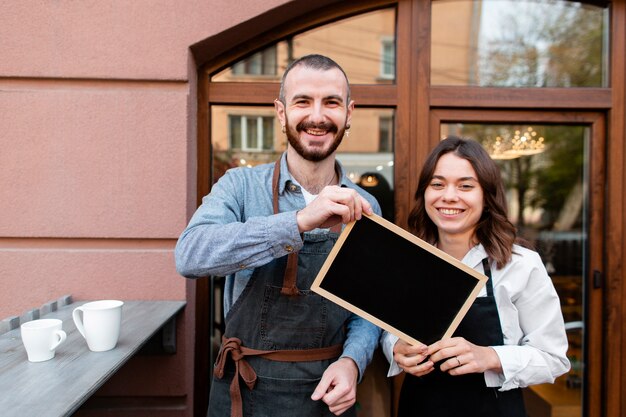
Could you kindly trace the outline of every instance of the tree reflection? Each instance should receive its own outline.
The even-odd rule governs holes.
[[[604,73],[608,36],[606,32],[608,17],[607,8],[566,1],[551,2],[508,1],[506,5],[506,10],[498,13],[498,28],[487,27],[493,22],[483,22],[481,29],[481,39],[477,83],[482,86],[572,87],[595,87],[606,86],[608,76]],[[495,7],[496,3],[487,1],[483,3],[483,9]]]

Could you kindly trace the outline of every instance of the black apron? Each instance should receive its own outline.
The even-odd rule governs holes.
[[[424,376],[418,377],[407,374],[404,380],[400,396],[398,417],[526,417],[521,389],[515,389],[501,392],[496,388],[486,387],[483,373],[476,373],[454,376],[439,370],[436,363],[436,369]],[[482,346],[496,346],[504,344],[503,335],[493,289],[489,260],[483,259],[483,267],[488,280],[486,284],[487,296],[477,298],[454,334],[455,337],[463,337],[472,343]]]
[[[240,414],[252,417],[334,416],[323,401],[314,401],[310,398],[326,368],[340,356],[345,338],[345,324],[350,312],[308,290],[313,282],[337,239],[341,228],[340,224],[328,233],[304,233],[304,245],[300,251],[278,259],[255,269],[245,289],[233,305],[226,318],[225,336],[216,367],[220,368],[212,380],[208,415],[212,417],[224,417]],[[278,188],[279,166],[277,161],[273,184],[274,213],[278,213]],[[353,407],[343,414],[349,417],[356,415]],[[247,386],[239,387],[239,377]]]

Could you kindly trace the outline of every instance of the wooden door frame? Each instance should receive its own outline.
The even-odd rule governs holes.
[[[440,140],[440,128],[442,123],[538,123],[568,125],[585,125],[590,128],[589,163],[586,174],[589,188],[588,227],[589,256],[585,279],[585,291],[587,299],[585,305],[585,352],[586,362],[585,375],[586,381],[583,394],[583,416],[602,416],[606,387],[603,376],[604,357],[607,357],[611,346],[604,343],[603,319],[605,309],[603,301],[604,297],[604,288],[594,286],[594,271],[605,274],[605,212],[606,132],[606,116],[604,112],[507,110],[479,110],[437,109],[431,111],[429,128],[432,144]]]
[[[430,51],[431,1],[409,0],[364,0],[357,2],[344,2],[337,0],[321,0],[317,3],[294,0],[192,46],[191,51],[198,69],[197,120],[197,204],[210,188],[210,105],[215,104],[270,104],[276,94],[276,83],[246,83],[245,88],[254,91],[253,98],[238,97],[236,85],[209,83],[209,75],[269,43],[323,24],[361,13],[385,7],[397,7],[397,40],[396,85],[353,85],[353,94],[361,107],[384,105],[396,108],[396,138],[394,180],[396,187],[396,223],[405,227],[422,162],[439,138],[432,126],[437,117],[441,120],[451,115],[473,117],[471,111],[478,109],[480,115],[492,114],[496,123],[503,116],[535,110],[554,115],[578,115],[581,119],[573,122],[591,124],[593,132],[607,131],[605,149],[591,149],[592,156],[604,152],[607,158],[602,164],[592,163],[590,169],[597,170],[606,167],[607,190],[604,196],[590,195],[592,199],[608,209],[591,220],[608,219],[611,227],[606,228],[606,253],[599,261],[601,270],[606,272],[605,311],[594,311],[589,314],[606,315],[606,332],[611,334],[611,343],[603,343],[602,329],[591,329],[604,352],[602,357],[593,359],[600,362],[599,375],[592,376],[604,389],[590,393],[590,416],[619,416],[626,401],[626,368],[623,364],[621,348],[626,329],[626,285],[622,259],[626,258],[623,233],[626,220],[626,195],[622,192],[626,179],[626,142],[626,0],[611,0],[611,88],[495,88],[430,85]],[[200,416],[205,398],[201,392],[207,381],[204,375],[210,364],[202,362],[201,356],[207,344],[203,333],[207,328],[208,299],[204,295],[209,285],[197,279],[188,285],[188,298],[196,319],[195,384],[196,411]],[[602,121],[590,120],[599,115]]]

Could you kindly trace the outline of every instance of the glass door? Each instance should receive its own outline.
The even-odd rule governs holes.
[[[554,384],[537,385],[525,389],[524,396],[529,417],[588,415],[587,398],[592,398],[596,389],[593,383],[598,377],[600,364],[593,363],[594,356],[600,356],[601,300],[597,295],[601,290],[602,225],[601,216],[603,177],[603,123],[600,115],[586,115],[587,121],[572,122],[571,117],[558,116],[549,121],[549,115],[517,114],[516,120],[494,121],[466,120],[484,118],[470,112],[463,115],[459,111],[457,120],[437,120],[439,137],[453,135],[475,139],[480,142],[500,167],[506,189],[510,220],[517,226],[519,235],[528,241],[540,255],[559,295],[569,343],[568,356],[572,365],[571,371],[556,380]],[[496,119],[504,114],[493,113]]]

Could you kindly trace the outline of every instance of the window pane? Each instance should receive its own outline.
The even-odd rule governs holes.
[[[381,42],[382,53],[381,72],[380,76],[383,78],[395,79],[395,43],[393,39],[383,39]]]
[[[376,198],[381,206],[383,218],[394,221],[394,156],[393,152],[394,134],[393,123],[395,111],[391,109],[369,109],[358,108],[353,113],[349,138],[345,136],[341,145],[338,149],[337,158],[343,165],[347,174],[353,181],[361,186]],[[380,129],[382,120],[387,120],[386,128],[391,130]]]
[[[242,149],[242,138],[241,121],[240,117],[229,116],[229,128],[230,145],[232,149]]]
[[[274,117],[263,117],[263,147],[262,145],[263,150],[272,150],[274,145]]]
[[[246,123],[247,127],[246,136],[246,145],[245,149],[250,150],[259,150],[259,130],[258,126],[259,122],[259,117],[250,116],[252,117],[246,117]]]
[[[572,364],[571,372],[557,379],[555,384],[538,385],[526,389],[525,396],[530,397],[528,413],[531,417],[538,415],[529,407],[547,396],[551,403],[558,403],[573,411],[573,415],[581,416],[581,395],[584,365],[584,309],[583,304],[584,294],[583,277],[587,274],[585,261],[588,252],[586,210],[588,202],[587,185],[589,128],[585,126],[559,125],[521,125],[443,124],[441,131],[442,137],[452,134],[459,136],[473,138],[481,142],[500,167],[506,189],[510,219],[518,229],[519,235],[529,241],[539,253],[560,297],[569,343],[568,356]]]
[[[359,15],[333,23],[290,37],[248,57],[212,77],[211,81],[265,81],[272,80],[278,82],[289,62],[307,54],[317,53],[329,56],[341,65],[346,72],[351,83],[370,84],[394,82],[395,76],[395,8],[389,8]]]
[[[436,85],[455,85],[513,87],[608,87],[608,8],[561,0],[441,0],[432,3],[432,21],[431,84]]]
[[[261,76],[276,76],[276,46],[273,45],[244,59],[236,63],[231,67],[232,75],[240,77]]]
[[[213,153],[213,172],[212,179],[216,180],[229,168],[244,165],[255,165],[259,163],[274,161],[282,150],[275,149],[273,138],[279,138],[278,144],[284,137],[280,130],[280,126],[276,120],[274,107],[246,106],[211,106],[211,142]]]
[[[215,182],[229,168],[240,166],[252,166],[263,163],[274,162],[286,148],[287,140],[275,116],[275,108],[268,106],[211,106],[211,138],[213,154],[212,173],[212,181]],[[351,122],[350,135],[344,137],[337,153],[337,158],[343,165],[347,175],[356,183],[362,186],[378,199],[385,217],[393,222],[394,205],[393,188],[394,156],[393,152],[395,111],[391,109],[375,108],[359,108],[354,111]]]

